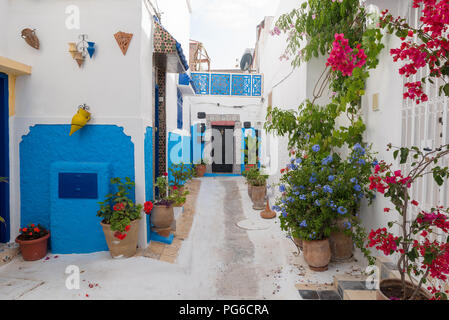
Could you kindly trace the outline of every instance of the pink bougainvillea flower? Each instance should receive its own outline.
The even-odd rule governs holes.
[[[352,76],[353,71],[355,68],[359,68],[363,67],[366,63],[367,57],[364,50],[362,49],[360,43],[356,46],[355,50],[349,46],[349,39],[344,38],[344,34],[338,34],[338,32],[335,36],[335,40],[329,57],[326,64],[327,66],[331,66],[333,71],[338,71],[342,72],[343,76]]]

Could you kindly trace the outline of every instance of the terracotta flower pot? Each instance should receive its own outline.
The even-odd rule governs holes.
[[[204,176],[206,172],[206,165],[197,165],[196,168],[196,172],[198,177],[204,177]]]
[[[306,262],[309,266],[311,270],[320,272],[328,270],[328,265],[331,260],[331,252],[328,238],[324,240],[314,240],[310,241],[306,240],[303,240],[303,250],[304,258]]]
[[[390,298],[394,298],[394,300],[401,299],[403,294],[402,291],[402,283],[400,279],[385,279],[380,282],[379,288],[376,293],[376,300],[393,300]],[[429,300],[433,297],[425,289],[421,288],[415,298],[417,300]],[[407,293],[410,297],[413,293],[416,288],[410,281],[406,281],[406,287]]]
[[[337,262],[341,262],[352,258],[353,254],[353,242],[352,237],[348,236],[342,231],[341,231],[331,233],[329,240],[330,245],[331,249],[331,261]],[[344,224],[347,220],[340,219],[337,223],[340,230],[344,230]]]
[[[139,219],[131,222],[131,226],[130,230],[126,232],[127,236],[123,240],[117,239],[114,235],[116,231],[111,230],[111,226],[109,224],[99,223],[101,224],[110,253],[113,258],[117,258],[126,257],[126,258],[131,257],[135,255],[137,251],[138,236],[139,226]]]
[[[251,198],[253,202],[253,209],[256,210],[262,210],[266,207],[265,206],[266,186],[264,185],[262,186],[252,186],[251,189]]]
[[[152,209],[150,220],[151,218],[151,224],[156,228],[169,228],[173,222],[174,220],[174,211],[173,206],[166,207],[165,205],[159,206],[161,205],[154,205],[153,210]]]
[[[48,240],[50,236],[50,231],[48,234],[41,238],[33,240],[20,240],[18,236],[14,241],[19,244],[23,259],[26,261],[32,261],[39,260],[46,256],[48,244]]]

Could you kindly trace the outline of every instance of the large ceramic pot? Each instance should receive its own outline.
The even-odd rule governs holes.
[[[256,210],[263,210],[265,207],[266,185],[262,185],[264,186],[252,186],[251,189],[251,198],[253,202],[253,209]]]
[[[323,240],[314,240],[310,241],[306,240],[303,240],[303,250],[304,258],[306,262],[309,266],[311,270],[320,272],[328,270],[328,265],[331,260],[331,252],[328,238]]]
[[[131,257],[135,255],[137,251],[138,236],[139,226],[139,220],[131,221],[131,228],[126,232],[127,236],[122,240],[118,239],[113,235],[117,232],[112,230],[110,224],[101,223],[105,237],[110,253],[113,258],[120,258],[124,257],[126,258]]]
[[[206,172],[206,165],[197,165],[196,168],[197,177],[204,177],[204,176]]]
[[[403,295],[402,283],[400,279],[385,279],[380,282],[379,287],[376,293],[376,300],[394,300],[401,299]],[[414,300],[429,300],[433,297],[425,289],[421,288],[416,296]],[[413,284],[406,280],[406,288],[409,299],[417,287],[413,285]]]
[[[14,241],[19,244],[22,256],[25,261],[32,261],[39,260],[46,256],[48,244],[48,240],[50,236],[50,231],[48,234],[41,238],[33,240],[20,240],[18,236]]]
[[[353,255],[353,249],[354,247],[352,237],[348,236],[343,232],[344,228],[344,223],[347,221],[342,219],[337,222],[338,229],[342,231],[332,232],[329,238],[329,240],[331,251],[331,261],[338,262],[342,262],[350,259]]]
[[[174,210],[172,205],[168,207],[164,205],[154,205],[153,209],[151,213],[151,224],[156,228],[170,228],[174,220]]]

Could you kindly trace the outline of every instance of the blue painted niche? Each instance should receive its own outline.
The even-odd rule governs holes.
[[[154,182],[153,173],[153,127],[147,127],[146,130],[144,142],[144,146],[145,176],[145,197],[146,201],[151,201],[154,199],[153,190],[153,180]],[[147,225],[147,242],[150,242],[151,238],[150,215],[146,215]]]
[[[46,227],[52,226],[52,238],[51,243],[58,242],[59,230],[63,228],[65,233],[72,233],[77,232],[76,221],[80,223],[84,215],[90,218],[96,217],[96,213],[99,208],[97,202],[102,201],[104,196],[99,182],[98,199],[72,199],[74,203],[63,208],[58,205],[53,207],[57,212],[52,211],[52,195],[58,195],[58,184],[50,183],[52,166],[56,163],[72,163],[70,172],[98,172],[98,168],[93,171],[91,167],[88,171],[85,166],[101,163],[109,168],[110,177],[129,177],[134,182],[135,178],[134,161],[134,145],[129,137],[124,133],[123,128],[113,125],[88,125],[70,137],[70,125],[36,125],[30,128],[30,133],[24,137],[19,147],[20,161],[21,226],[31,223],[39,223]],[[95,235],[102,231],[100,224],[93,221],[76,237],[83,237],[92,244],[91,247],[79,246],[51,248],[54,253],[85,253],[97,251],[100,245]],[[57,224],[51,223],[50,218],[54,215],[64,217]],[[83,212],[78,219],[73,220],[68,217],[75,212]],[[66,242],[67,237],[61,242]],[[133,200],[134,195],[130,195]]]

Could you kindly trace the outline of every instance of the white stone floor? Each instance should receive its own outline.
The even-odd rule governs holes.
[[[253,210],[243,178],[239,177],[221,177],[217,178],[203,178],[196,206],[195,218],[189,238],[184,242],[175,265],[143,257],[116,260],[111,258],[108,252],[83,255],[48,255],[49,259],[32,262],[24,262],[20,255],[7,265],[0,267],[0,299],[184,299],[300,299],[295,284],[331,284],[335,275],[355,274],[359,269],[355,263],[331,264],[328,272],[317,273],[310,271],[292,241],[286,237],[279,227],[278,219],[268,220],[261,219],[258,211]],[[68,290],[65,283],[68,276],[65,272],[68,265],[77,265],[80,270],[80,289]],[[267,226],[262,230],[246,230],[238,227],[237,223],[249,219],[256,226]]]

